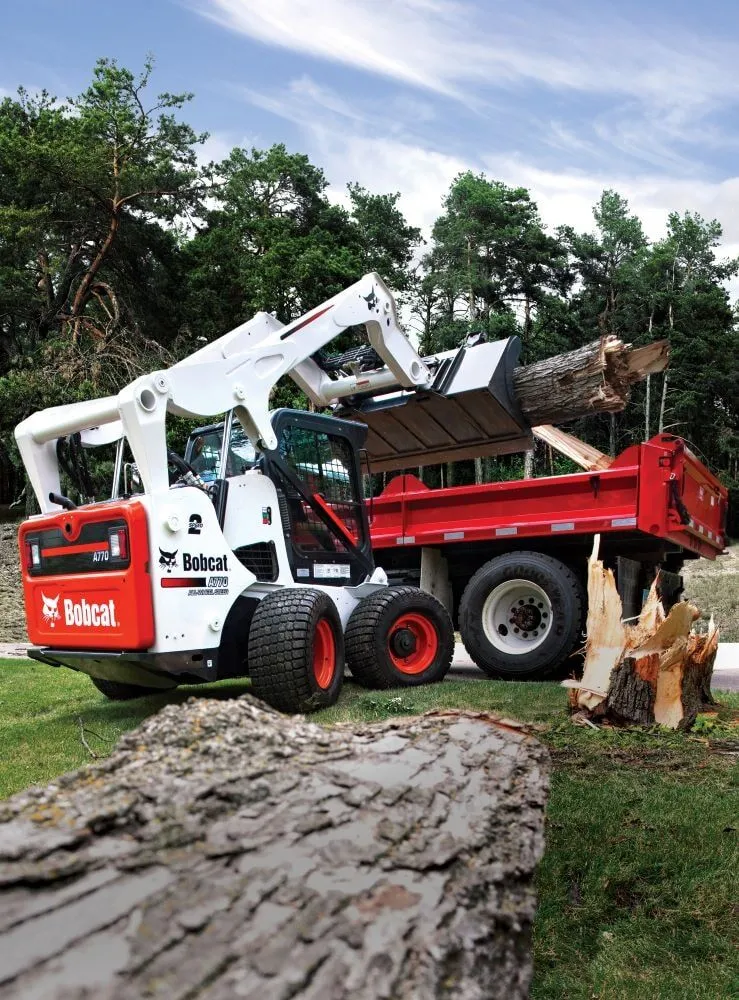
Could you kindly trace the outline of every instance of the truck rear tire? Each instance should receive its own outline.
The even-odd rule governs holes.
[[[517,680],[538,680],[551,676],[573,652],[580,641],[584,620],[585,597],[580,582],[571,570],[557,559],[540,553],[521,551],[496,557],[481,567],[470,580],[462,596],[459,611],[460,632],[465,647],[477,666],[490,677]]]
[[[340,618],[334,602],[324,592],[308,588],[287,588],[270,594],[259,602],[251,622],[248,645],[252,693],[275,709],[287,713],[306,713],[334,704],[338,698],[343,682],[344,662],[344,642]]]
[[[154,694],[160,694],[172,688],[158,688],[148,687],[91,677],[92,684],[109,700],[118,701],[132,700]]]
[[[454,640],[452,623],[446,610],[434,597],[414,587],[397,586],[384,588],[361,601],[350,616],[346,632],[347,663],[354,679],[363,686],[375,689],[417,686],[441,681],[449,670],[453,654]]]

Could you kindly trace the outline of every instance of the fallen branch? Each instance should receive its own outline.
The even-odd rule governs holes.
[[[93,759],[98,759],[98,756],[92,749],[89,745],[85,737],[85,731],[82,718],[79,716],[78,721],[80,732],[80,738],[83,745],[87,750],[90,755]]]

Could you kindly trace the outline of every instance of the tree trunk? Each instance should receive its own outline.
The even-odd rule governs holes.
[[[533,874],[542,852],[547,752],[519,727],[480,713],[443,712],[351,730],[345,727],[330,730],[273,712],[247,696],[229,701],[198,699],[167,707],[124,738],[110,759],[21,794],[0,806],[0,999],[83,997],[127,1000],[150,998],[358,1000],[452,997],[468,1000],[525,1000],[531,976],[531,925],[535,908]]]
[[[523,473],[524,479],[531,479],[534,475],[534,449],[525,451],[524,456],[524,471]]]
[[[648,441],[650,436],[650,413],[651,391],[651,375],[647,375],[646,380],[645,418],[645,424],[644,441]]]
[[[658,429],[659,433],[662,433],[664,429],[664,422],[667,390],[668,384],[668,377],[669,373],[666,371],[663,378],[663,382],[660,408]]]
[[[603,721],[617,725],[662,725],[672,729],[690,729],[701,709],[712,702],[710,684],[718,643],[718,630],[711,618],[707,634],[699,635],[690,629],[700,613],[696,607],[684,602],[676,603],[666,616],[658,592],[659,579],[655,579],[636,625],[622,623],[622,608],[613,573],[597,557],[599,535],[596,542],[588,567],[588,607],[586,652],[582,680],[564,682],[570,689],[571,708],[590,721]]]
[[[641,348],[631,350],[616,337],[606,337],[582,348],[516,369],[513,374],[513,388],[520,408],[531,425],[556,424],[601,412],[615,413],[624,409],[629,398],[631,385],[652,373],[663,370],[667,364],[668,346],[666,341],[659,341]]]
[[[73,340],[76,342],[79,336],[80,326],[80,320],[89,297],[98,272],[102,266],[108,253],[116,238],[120,223],[120,209],[114,205],[107,235],[96,256],[87,269],[75,294],[70,312],[72,327]]]

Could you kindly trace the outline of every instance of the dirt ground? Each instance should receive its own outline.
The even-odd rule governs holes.
[[[685,596],[691,600],[701,609],[703,617],[707,620],[712,612],[720,626],[722,640],[726,642],[739,642],[739,543],[734,543],[726,554],[712,562],[702,559],[687,562],[683,570],[685,581]],[[0,642],[26,641],[26,637],[17,543],[18,522],[0,522]]]
[[[685,583],[685,595],[701,610],[703,618],[707,620],[712,612],[720,628],[720,639],[725,642],[739,642],[739,543],[735,542],[729,548],[727,554],[720,556],[712,562],[704,559],[690,560],[683,568],[682,573]]]
[[[18,522],[0,522],[0,642],[26,641],[26,634],[17,542]]]

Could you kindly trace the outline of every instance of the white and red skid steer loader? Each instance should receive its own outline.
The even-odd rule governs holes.
[[[137,697],[155,689],[249,674],[255,694],[282,711],[307,711],[331,704],[338,698],[346,662],[357,682],[379,688],[441,681],[452,662],[453,628],[446,610],[432,597],[413,587],[389,587],[383,570],[374,568],[362,492],[359,454],[368,430],[362,424],[315,413],[268,409],[270,390],[288,372],[319,406],[353,397],[362,390],[411,392],[433,386],[436,373],[419,356],[398,325],[394,299],[378,275],[372,274],[287,327],[264,312],[170,368],[140,377],[115,396],[46,409],[21,422],[15,436],[42,513],[23,522],[19,536],[28,631],[36,660],[85,672],[105,695],[116,700]],[[192,465],[166,449],[166,416],[211,417],[225,413],[227,424],[216,478],[207,483]],[[348,327],[364,325],[376,360],[374,374],[334,378],[312,357]],[[85,449],[104,444],[117,448],[111,496],[96,501],[85,484]],[[239,456],[229,452],[237,425],[247,446]],[[62,471],[79,492],[78,501],[62,494]]]

